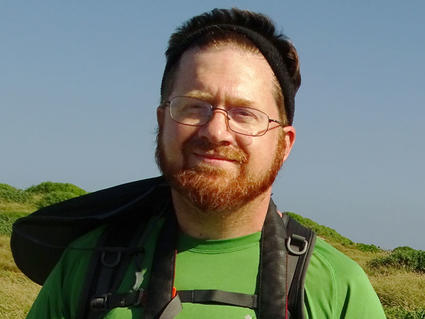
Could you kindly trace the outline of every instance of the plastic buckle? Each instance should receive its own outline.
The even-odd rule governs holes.
[[[108,294],[104,294],[99,296],[95,296],[95,297],[91,299],[90,304],[90,308],[97,311],[103,311],[108,309],[109,298],[111,294],[109,292]]]

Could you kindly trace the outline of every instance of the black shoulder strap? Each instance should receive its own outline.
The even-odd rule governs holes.
[[[157,246],[155,250],[147,294],[147,303],[144,312],[144,319],[153,319],[158,318],[160,314],[164,311],[171,300],[176,297],[174,294],[174,276],[176,252],[177,226],[177,222],[174,214],[172,213],[167,216],[167,219],[161,231],[157,240]]]
[[[288,299],[288,307],[291,312],[292,318],[305,318],[304,309],[304,290],[305,278],[310,259],[314,249],[316,235],[311,229],[302,225],[285,213],[282,218],[286,226],[287,232],[287,236],[286,244],[288,252],[288,262],[290,271],[288,281],[291,282]]]
[[[262,319],[267,318],[285,318],[287,306],[287,289],[290,285],[287,274],[289,271],[286,264],[287,256],[285,241],[287,237],[286,228],[281,218],[277,213],[275,204],[270,201],[262,232],[260,244],[260,262],[258,278],[257,289],[259,296],[259,303],[257,311],[257,317]]]
[[[118,307],[136,306],[141,303],[144,295],[143,290],[136,288],[124,294],[118,294],[117,291],[124,277],[130,263],[137,254],[143,254],[143,244],[146,238],[150,237],[150,228],[146,226],[163,217],[166,212],[170,210],[171,198],[168,190],[154,193],[143,209],[147,211],[139,211],[138,215],[119,219],[108,225],[97,243],[96,249],[92,255],[88,269],[85,282],[80,299],[78,317],[80,319],[86,318],[91,319],[100,318],[107,312],[113,308]]]
[[[80,298],[78,314],[78,318],[90,318],[88,319],[101,318],[109,309],[110,301],[112,294],[118,287],[114,287],[113,283],[120,282],[132,258],[136,254],[144,252],[136,248],[140,233],[144,229],[145,223],[137,223],[133,221],[123,221],[108,225],[98,241],[96,249],[93,253],[90,262],[87,272],[85,282]]]

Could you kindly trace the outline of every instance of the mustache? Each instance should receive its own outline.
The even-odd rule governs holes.
[[[201,151],[205,154],[210,155],[216,155],[225,158],[229,160],[235,161],[241,164],[248,162],[248,154],[241,149],[237,147],[211,143],[211,142],[205,139],[196,138],[192,138],[185,142],[183,146],[183,153],[188,154],[195,150],[197,151]]]

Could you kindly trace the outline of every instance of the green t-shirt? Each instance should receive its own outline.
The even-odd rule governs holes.
[[[199,240],[180,233],[178,240],[175,279],[176,290],[214,289],[251,294],[255,294],[260,251],[259,244],[261,233],[259,232],[247,236],[224,240]],[[307,319],[340,318],[356,319],[361,318],[385,319],[382,307],[377,296],[363,271],[357,264],[318,237],[307,272],[305,287],[305,310]],[[98,229],[80,238],[68,248],[46,281],[29,313],[27,318],[43,318],[48,319],[75,318],[80,294],[85,278],[85,274],[91,255],[91,251],[103,229]],[[176,317],[180,319],[199,318],[256,318],[255,311],[247,308],[222,305],[211,305],[191,303],[183,303],[183,311]],[[132,262],[118,291],[125,293],[135,285],[136,264],[140,264],[142,269],[141,287],[146,289],[148,285],[151,265],[157,237],[163,221],[150,222],[151,235],[144,243],[145,253],[142,260]],[[139,307],[113,309],[104,317],[110,319],[120,319],[143,318],[143,309]]]

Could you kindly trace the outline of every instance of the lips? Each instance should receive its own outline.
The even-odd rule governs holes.
[[[184,143],[183,147],[183,151],[186,156],[193,154],[199,157],[210,160],[219,160],[232,162],[236,162],[240,164],[246,163],[248,159],[248,155],[241,149],[233,146],[225,145],[217,145],[210,142],[204,139],[192,138]]]
[[[240,160],[234,156],[232,157],[234,158],[220,154],[214,153],[206,153],[196,152],[196,151],[192,153],[199,157],[205,158],[211,160],[219,160],[233,162],[240,162]]]

